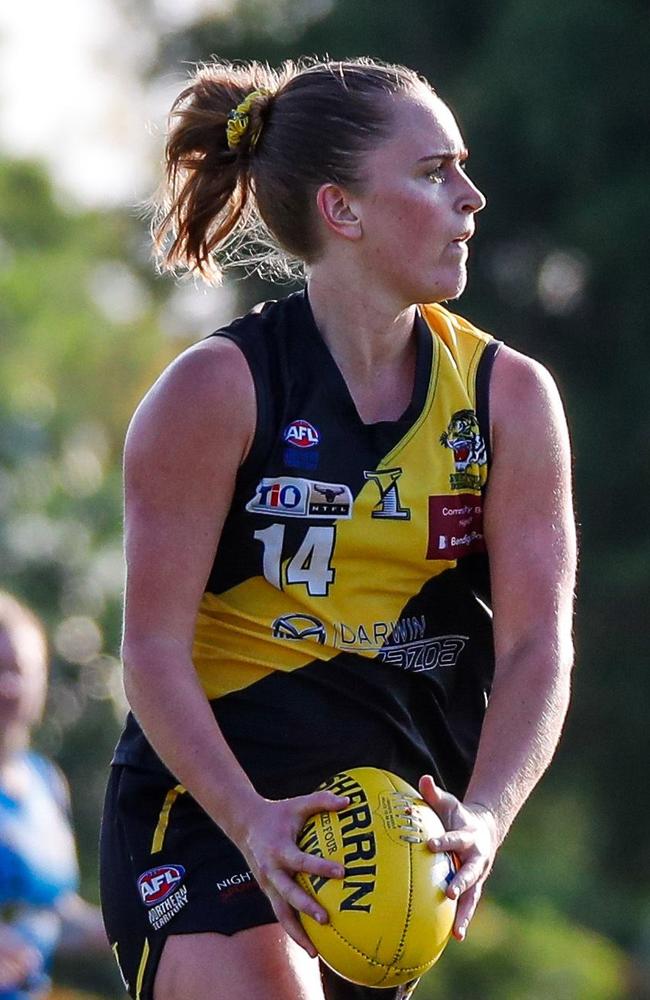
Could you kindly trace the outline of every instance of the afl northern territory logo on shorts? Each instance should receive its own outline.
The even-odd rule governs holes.
[[[172,920],[188,903],[188,892],[187,887],[183,882],[186,870],[180,865],[162,865],[146,871],[140,875],[137,881],[138,888],[142,901],[148,909],[148,920],[154,930],[159,930]]]
[[[186,870],[180,865],[164,865],[147,870],[138,877],[138,889],[143,903],[150,907],[161,902],[167,898],[182,881]]]
[[[246,505],[248,512],[278,516],[332,519],[349,519],[352,514],[353,497],[349,488],[346,484],[325,483],[301,478],[280,476],[276,477],[263,478],[258,485],[255,495]]]

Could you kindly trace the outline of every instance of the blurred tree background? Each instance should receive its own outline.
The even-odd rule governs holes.
[[[457,309],[479,325],[548,365],[560,381],[573,434],[582,554],[577,627],[578,660],[572,710],[556,763],[524,811],[503,849],[466,946],[452,945],[417,994],[424,1000],[608,1000],[650,997],[649,699],[647,583],[650,548],[645,495],[650,492],[648,370],[641,362],[650,332],[643,263],[650,220],[647,186],[650,12],[642,0],[485,0],[460,4],[449,0],[230,0],[174,5],[160,0],[111,3],[153,42],[138,67],[144,83],[156,88],[210,55],[278,61],[301,54],[372,55],[408,64],[427,76],[457,113],[472,153],[470,173],[489,198],[473,246],[469,287]],[[45,166],[6,157],[0,163],[0,585],[21,595],[43,615],[51,634],[53,658],[50,700],[38,743],[62,765],[71,780],[85,895],[96,900],[96,840],[107,765],[125,710],[117,658],[122,590],[120,452],[127,421],[143,391],[177,351],[260,299],[279,294],[256,278],[230,282],[211,292],[156,276],[148,259],[146,225],[131,206],[84,210],[53,186]],[[64,987],[121,998],[118,977],[107,960],[106,967],[58,964],[57,981]]]

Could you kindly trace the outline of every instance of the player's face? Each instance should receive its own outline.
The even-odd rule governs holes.
[[[40,637],[27,632],[19,637],[0,627],[0,730],[16,724],[28,728],[40,718],[45,693],[46,675]]]
[[[361,221],[363,236],[358,245],[373,284],[378,281],[388,294],[394,293],[402,307],[417,302],[441,301],[459,296],[466,285],[467,242],[474,230],[474,215],[485,206],[485,198],[468,177],[464,167],[467,153],[457,124],[449,108],[423,86],[416,94],[393,98],[394,126],[391,136],[370,153],[365,161],[365,182],[361,194],[353,200]]]

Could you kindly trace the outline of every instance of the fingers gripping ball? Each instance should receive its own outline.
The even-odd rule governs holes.
[[[339,812],[320,813],[308,819],[297,841],[304,852],[344,864],[346,874],[343,880],[298,873],[298,883],[328,911],[329,923],[322,926],[302,912],[299,918],[322,959],[337,973],[357,984],[387,988],[403,984],[423,974],[437,961],[450,937],[457,905],[444,892],[456,869],[451,855],[430,852],[426,841],[445,832],[440,819],[408,783],[387,771],[361,766],[337,774],[321,787],[350,798],[350,805]]]

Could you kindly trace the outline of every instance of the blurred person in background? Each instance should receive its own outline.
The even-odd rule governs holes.
[[[82,900],[77,891],[79,878],[75,844],[69,816],[69,795],[66,780],[53,762],[30,749],[31,732],[41,719],[47,691],[48,657],[45,633],[40,620],[25,606],[7,592],[0,592],[0,1000],[29,1000],[47,995],[49,988],[48,966],[56,948],[72,953],[107,952],[108,948],[98,909]]]
[[[218,281],[220,259],[254,257],[267,240],[305,266],[307,288],[261,306],[182,354],[161,377],[135,413],[125,450],[127,584],[123,651],[126,691],[133,710],[114,755],[102,830],[102,901],[110,940],[133,1000],[373,1000],[378,992],[346,982],[319,964],[295,911],[325,923],[328,914],[295,881],[296,872],[342,879],[343,867],[301,851],[295,840],[308,815],[345,806],[347,799],[316,788],[333,774],[361,764],[385,768],[416,784],[449,831],[428,846],[457,852],[461,864],[447,891],[458,903],[454,935],[463,940],[500,843],[553,755],[568,704],[575,549],[568,433],[558,392],[548,372],[439,304],[460,295],[466,284],[468,245],[485,200],[466,172],[467,149],[451,110],[414,71],[369,60],[286,64],[276,73],[264,65],[215,62],[201,68],[174,104],[156,235],[164,265]],[[416,984],[379,994],[405,1000]]]

